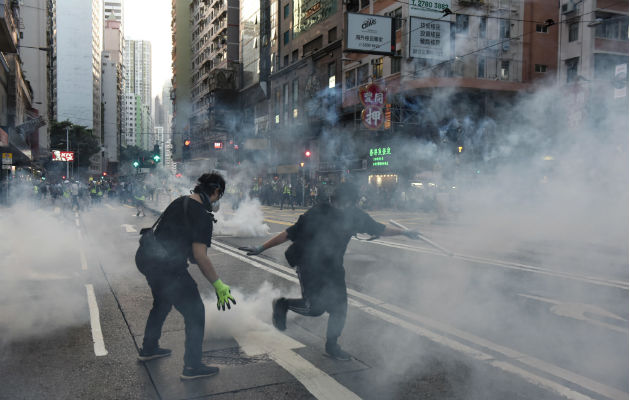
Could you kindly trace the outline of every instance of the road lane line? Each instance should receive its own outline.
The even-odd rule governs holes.
[[[254,356],[265,354],[293,376],[316,398],[322,400],[357,400],[361,398],[333,378],[319,369],[296,353],[292,349],[305,347],[305,345],[285,335],[268,329],[268,331],[253,331],[245,332],[241,335],[236,335],[235,339],[247,355]]]
[[[96,356],[104,356],[108,354],[107,349],[106,351],[105,346],[101,328],[100,321],[99,311],[93,286],[92,284],[86,284],[87,295],[90,315],[91,328],[94,346],[94,351]]]
[[[290,226],[294,224],[292,223],[291,223],[283,221],[276,220],[270,219],[263,219],[263,221],[272,223],[279,224],[287,226]]]
[[[615,400],[628,398],[628,394],[622,391],[535,358],[442,323],[421,316],[352,289],[348,289],[348,294],[432,328],[502,355],[511,361],[524,364],[556,377],[567,381],[591,391]],[[572,399],[583,399],[588,398],[560,384],[552,382],[540,376],[532,374],[512,364],[507,368],[502,361],[496,361],[492,356],[422,327],[411,323],[366,305],[354,299],[352,305],[362,305],[358,308],[377,317],[386,321],[412,331],[431,340],[472,356],[477,359],[488,362],[495,367],[517,374],[528,381]],[[251,258],[256,259],[274,266],[274,270],[264,265],[265,270],[290,281],[297,282],[296,273],[290,268],[260,257],[249,257],[243,256],[244,252],[239,251],[229,245],[215,242],[216,249],[256,267],[262,265]]]

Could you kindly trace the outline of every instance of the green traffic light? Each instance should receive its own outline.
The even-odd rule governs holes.
[[[134,161],[133,164],[134,167],[137,168],[139,167],[139,163],[138,161]]]
[[[157,163],[159,162],[161,158],[160,157],[160,156],[156,154],[156,155],[153,156],[153,160]]]

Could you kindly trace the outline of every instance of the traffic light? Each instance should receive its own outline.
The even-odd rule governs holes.
[[[154,145],[153,154],[153,160],[154,160],[156,164],[157,162],[158,164],[161,159],[160,154],[160,148],[158,144],[156,144]]]
[[[182,160],[189,160],[190,158],[190,154],[191,148],[190,150],[191,140],[189,139],[185,139],[184,142],[182,156]]]
[[[305,157],[309,158],[311,157],[311,153],[310,150],[306,150],[304,153]]]
[[[141,165],[140,164],[137,160],[133,162],[134,169],[135,168],[137,168]]]

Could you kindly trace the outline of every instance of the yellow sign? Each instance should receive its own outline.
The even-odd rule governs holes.
[[[12,153],[2,153],[2,164],[4,165],[8,165],[12,164]]]

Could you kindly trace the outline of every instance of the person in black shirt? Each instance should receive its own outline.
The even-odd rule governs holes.
[[[348,244],[352,236],[358,233],[366,233],[376,236],[387,236],[403,234],[412,238],[417,238],[418,232],[387,227],[375,221],[366,213],[355,206],[358,201],[358,192],[354,186],[348,183],[342,183],[335,190],[332,197],[332,203],[321,203],[314,206],[301,216],[295,224],[258,247],[240,247],[250,255],[256,255],[267,249],[291,240],[292,244],[285,253],[287,259],[291,266],[296,267],[303,297],[296,299],[277,298],[273,302],[272,321],[275,327],[282,331],[286,329],[286,315],[288,310],[307,316],[319,316],[325,312],[329,312],[325,350],[327,355],[338,360],[351,360],[350,355],[341,349],[337,341],[341,334],[345,324],[347,309],[347,296],[343,258]]]
[[[184,367],[181,379],[193,379],[218,374],[218,368],[201,364],[205,319],[205,310],[196,283],[188,271],[188,260],[198,265],[205,278],[214,285],[218,300],[217,307],[230,308],[229,300],[236,304],[230,292],[230,288],[220,280],[214,267],[207,254],[207,249],[211,244],[214,217],[212,212],[217,210],[218,201],[225,191],[225,181],[221,175],[214,173],[208,173],[201,176],[191,195],[177,198],[167,207],[155,229],[155,239],[163,247],[168,258],[158,262],[140,246],[136,255],[136,263],[140,272],[145,275],[153,296],[153,305],[147,320],[142,348],[138,360],[145,361],[170,355],[171,350],[160,348],[158,344],[163,324],[173,306],[183,315],[185,323],[185,344]]]

